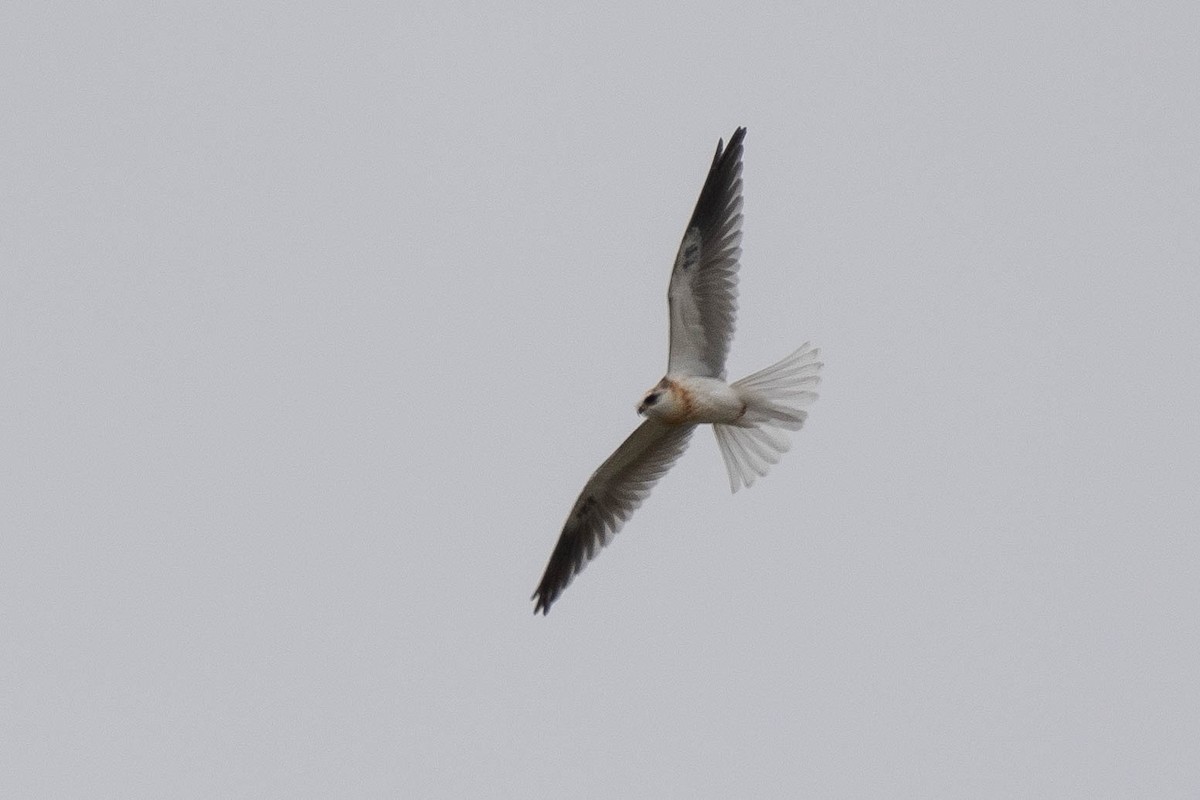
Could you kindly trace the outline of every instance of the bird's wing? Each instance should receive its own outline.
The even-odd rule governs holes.
[[[653,420],[645,420],[592,475],[572,508],[541,580],[532,598],[536,600],[535,613],[548,613],[550,606],[570,583],[613,537],[683,452],[694,429],[694,425],[669,425]]]
[[[719,141],[712,165],[677,254],[669,286],[670,332],[669,373],[724,378],[725,362],[735,325],[742,214],[742,159],[745,128],[737,128],[726,148]]]

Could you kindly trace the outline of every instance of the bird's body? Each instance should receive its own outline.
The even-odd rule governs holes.
[[[648,404],[644,399],[638,408],[639,413],[667,424],[692,424],[713,423],[735,424],[746,413],[747,405],[735,389],[720,379],[676,374],[668,374],[646,396],[659,395],[658,400]]]
[[[803,409],[815,399],[821,366],[817,350],[805,345],[776,364],[730,384],[725,381],[725,360],[734,329],[741,234],[741,157],[745,128],[738,128],[726,148],[720,143],[677,255],[668,290],[671,331],[667,375],[644,395],[637,409],[646,419],[591,476],[569,515],[535,595],[535,612],[546,613],[567,585],[611,539],[685,449],[697,424],[712,424],[734,493],[764,474],[790,446],[786,432],[801,429],[807,415]]]

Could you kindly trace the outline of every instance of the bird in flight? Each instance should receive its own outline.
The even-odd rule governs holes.
[[[711,424],[734,492],[764,475],[790,446],[787,432],[801,429],[807,417],[805,408],[815,400],[820,368],[819,351],[806,344],[777,363],[732,383],[725,383],[725,363],[735,325],[742,215],[742,159],[745,127],[736,129],[727,147],[719,140],[713,161],[674,262],[668,292],[670,335],[667,374],[644,395],[636,411],[646,419],[589,478],[570,512],[536,592],[534,613],[546,614],[567,586],[614,536],[685,449],[697,424]]]

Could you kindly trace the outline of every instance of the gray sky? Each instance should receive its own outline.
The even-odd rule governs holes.
[[[362,4],[353,9],[251,4],[61,6],[15,2],[0,21],[0,369],[0,793],[5,796],[812,797],[1196,797],[1200,789],[1200,314],[1200,12],[1195,4],[980,3],[906,8],[843,4],[695,5],[670,9]],[[729,374],[752,372],[812,339],[826,362],[823,392],[793,449],[765,480],[732,498],[708,430],[544,620],[528,600],[582,482],[636,423],[634,404],[665,368],[668,270],[717,139],[747,124],[741,314]]]

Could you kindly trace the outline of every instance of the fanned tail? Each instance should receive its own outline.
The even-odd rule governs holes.
[[[775,364],[731,384],[747,407],[745,414],[734,424],[714,424],[714,432],[729,475],[731,490],[735,493],[742,485],[749,487],[769,470],[791,446],[786,431],[799,431],[808,416],[805,408],[818,398],[814,388],[820,383],[819,373],[823,365],[818,359],[819,350],[806,343],[799,349]]]

